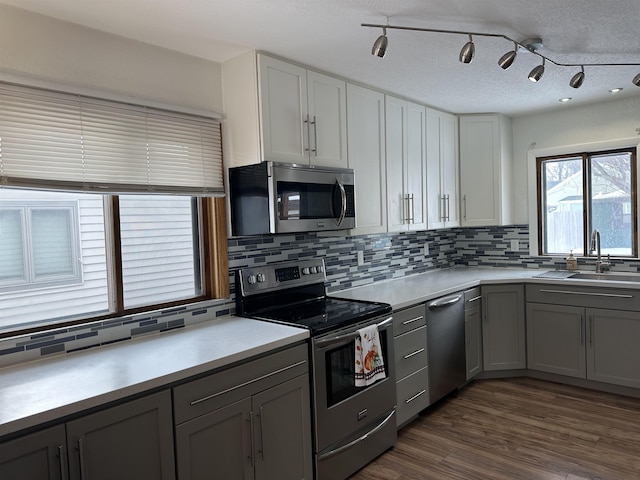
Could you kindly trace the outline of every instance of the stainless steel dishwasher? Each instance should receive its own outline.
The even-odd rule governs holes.
[[[432,404],[463,385],[466,380],[465,336],[463,292],[439,298],[427,304],[426,316],[429,384],[429,404]]]

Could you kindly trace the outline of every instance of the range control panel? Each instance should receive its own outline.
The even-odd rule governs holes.
[[[239,278],[243,296],[249,296],[255,294],[318,283],[324,283],[326,280],[324,259],[311,259],[309,260],[301,260],[293,262],[287,262],[268,265],[257,267],[250,267],[239,270],[237,274]]]

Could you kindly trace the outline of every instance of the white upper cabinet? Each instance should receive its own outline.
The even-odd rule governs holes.
[[[369,234],[386,232],[387,225],[386,210],[385,132],[385,99],[382,93],[352,84],[347,84],[347,96],[348,110],[347,114],[349,159],[347,165],[355,171],[356,227],[351,234]]]
[[[340,167],[347,167],[346,104],[346,83],[341,80],[315,72],[263,55],[258,55],[260,116],[261,120],[263,160]]]
[[[427,203],[427,223],[429,229],[454,227],[459,225],[458,190],[458,118],[454,115],[428,108],[426,108],[426,117]]]
[[[497,114],[489,115],[469,115],[460,117],[460,173],[462,226],[478,226],[507,225],[511,223],[510,195],[511,154],[511,121],[509,117]]]
[[[387,206],[387,231],[426,230],[425,210],[426,204],[426,156],[425,143],[426,111],[425,107],[387,95],[385,99]]]

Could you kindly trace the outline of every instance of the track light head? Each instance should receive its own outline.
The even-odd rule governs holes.
[[[460,52],[459,61],[466,64],[470,63],[473,59],[475,52],[475,47],[472,39],[472,35],[469,33],[469,40],[463,47]]]
[[[382,58],[385,56],[388,44],[388,39],[386,35],[386,28],[383,27],[383,33],[375,41],[372,48],[372,55]]]
[[[581,70],[581,71],[575,74],[571,79],[569,83],[570,86],[576,89],[580,88],[582,85],[584,81],[585,77],[584,67],[582,65]]]
[[[529,74],[528,78],[533,82],[538,82],[542,77],[544,73],[545,69],[545,59],[543,56],[543,63],[533,68]]]
[[[632,81],[635,86],[639,86],[640,88],[640,73],[638,73],[633,79],[633,81]]]
[[[502,69],[507,70],[512,65],[515,60],[517,55],[518,45],[514,43],[515,47],[513,51],[508,51],[499,59],[498,64]]]

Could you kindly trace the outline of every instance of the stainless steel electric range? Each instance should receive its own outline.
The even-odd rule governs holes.
[[[396,403],[394,355],[391,306],[383,303],[348,300],[327,295],[325,287],[325,266],[322,258],[241,269],[236,274],[236,310],[238,315],[308,328],[311,334],[312,382],[315,472],[317,480],[343,480],[396,443],[396,428],[395,411]],[[386,377],[366,387],[356,387],[355,382],[355,341],[357,330],[372,324],[377,324],[384,361]]]

